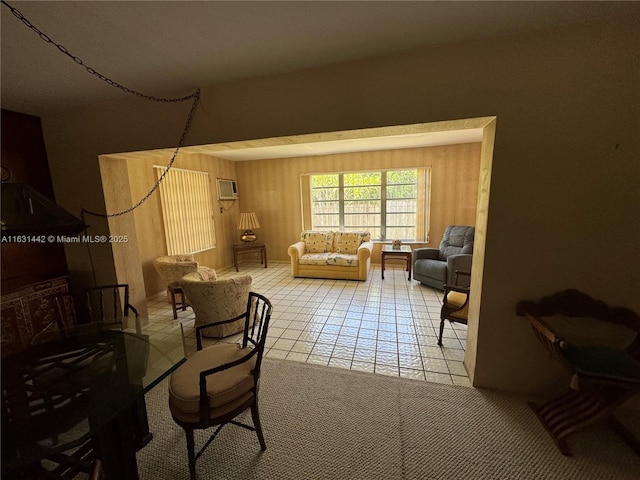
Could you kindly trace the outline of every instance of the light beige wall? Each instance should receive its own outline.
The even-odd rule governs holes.
[[[481,144],[461,144],[456,145],[328,155],[238,162],[237,166],[240,203],[242,211],[256,211],[262,228],[257,231],[260,241],[267,243],[269,258],[278,261],[289,261],[287,247],[298,240],[302,227],[300,176],[304,174],[396,168],[431,167],[431,215],[430,246],[437,246],[447,225],[456,223],[461,224],[475,225]],[[377,245],[371,262],[380,263],[380,245]]]
[[[640,146],[640,78],[640,19],[630,14],[626,18],[608,19],[500,38],[433,47],[414,52],[290,74],[202,87],[202,101],[186,141],[197,144],[489,116],[497,116],[481,293],[478,317],[474,385],[517,391],[541,391],[555,378],[555,369],[538,346],[524,320],[514,315],[515,305],[521,298],[535,298],[571,286],[608,301],[640,310],[640,269],[633,267],[640,227],[637,220]],[[57,201],[73,212],[103,204],[96,157],[105,153],[175,146],[190,106],[150,104],[136,98],[122,101],[88,109],[54,112],[41,118]],[[92,270],[83,248],[68,252],[71,275]],[[104,273],[114,269],[106,254],[95,265]]]

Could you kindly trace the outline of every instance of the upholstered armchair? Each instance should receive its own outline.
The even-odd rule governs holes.
[[[181,280],[183,276],[189,273],[197,271],[199,266],[193,255],[172,255],[159,257],[153,260],[153,264],[157,272],[167,287],[172,284]]]
[[[179,283],[188,299],[195,314],[195,327],[236,317],[246,311],[249,293],[251,289],[252,277],[248,275],[242,275],[218,280],[214,270],[208,269],[186,274]],[[235,322],[222,324],[203,329],[202,334],[207,337],[221,338],[244,331],[244,319]]]
[[[455,285],[455,271],[471,272],[475,228],[470,226],[451,225],[446,228],[439,249],[431,248],[419,248],[413,250],[413,278],[428,286],[444,291],[444,284]],[[459,287],[469,287],[469,278],[461,278]]]

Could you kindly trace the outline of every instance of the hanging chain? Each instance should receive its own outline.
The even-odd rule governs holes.
[[[174,151],[170,161],[161,175],[147,194],[139,200],[136,204],[129,208],[119,212],[110,214],[103,214],[92,212],[83,208],[82,209],[82,219],[84,223],[84,213],[99,217],[106,218],[116,217],[130,213],[144,203],[157,189],[169,171],[176,159],[180,148],[183,146],[184,140],[190,128],[194,112],[198,102],[200,93],[200,89],[197,89],[192,96],[193,96],[194,100],[187,118],[186,124],[178,143],[178,145]]]
[[[0,0],[3,4],[9,8],[13,15],[34,32],[44,41],[53,45],[61,52],[69,57],[77,64],[85,68],[86,71],[91,74],[110,85],[119,89],[126,93],[151,101],[170,103],[183,102],[193,98],[193,102],[189,112],[185,126],[179,139],[178,144],[168,164],[162,174],[155,183],[149,192],[134,205],[126,210],[111,214],[103,214],[92,212],[83,208],[81,210],[82,221],[86,224],[84,217],[85,213],[95,216],[105,218],[116,217],[130,213],[144,203],[157,189],[169,171],[176,159],[180,148],[182,147],[187,134],[190,129],[194,113],[200,97],[200,89],[189,95],[182,97],[166,98],[147,95],[128,88],[102,74],[86,64],[78,57],[72,54],[66,47],[53,41],[50,37],[35,26],[18,10],[10,5],[4,0]]]
[[[196,96],[195,92],[189,95],[183,97],[165,98],[147,95],[131,89],[111,79],[87,65],[81,59],[70,52],[67,48],[62,45],[57,43],[31,23],[19,10],[9,4],[5,0],[1,0],[3,4],[7,6],[15,17],[17,18],[25,25],[33,31],[45,42],[53,45],[61,52],[73,60],[77,64],[85,68],[87,72],[95,76],[106,83],[132,95],[152,101],[170,103],[181,102],[186,101]]]

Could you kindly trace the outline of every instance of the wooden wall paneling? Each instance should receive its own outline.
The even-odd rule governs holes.
[[[217,178],[236,179],[234,162],[201,154],[179,154],[172,167],[208,172],[209,176],[216,233],[216,248],[195,254],[196,259],[200,264],[216,269],[228,268],[232,262],[232,244],[239,241],[239,233],[236,228],[239,211],[238,201],[217,201]],[[153,259],[166,254],[166,244],[164,234],[160,197],[155,191],[150,198],[134,211],[137,256],[142,272],[142,279],[140,288],[144,288],[146,298],[163,291],[165,287],[152,264]],[[157,180],[153,171],[153,165],[168,165],[172,157],[162,152],[138,152],[134,154],[127,154],[122,156],[126,161],[129,187],[131,194],[131,203],[135,203],[149,192]],[[105,193],[113,189],[118,190],[123,184],[115,178],[107,174],[103,181]],[[119,157],[114,154],[100,157],[106,161],[117,161]]]
[[[301,193],[300,178],[301,174],[341,171],[350,171],[413,167],[430,167],[432,192],[430,246],[437,246],[447,225],[454,223],[474,225],[479,173],[480,143],[469,144],[341,154],[236,162],[242,211],[256,211],[262,227],[258,233],[260,240],[268,244],[270,260],[287,262],[287,247],[298,239],[302,227]],[[379,263],[379,245],[374,250],[372,257],[373,263]]]

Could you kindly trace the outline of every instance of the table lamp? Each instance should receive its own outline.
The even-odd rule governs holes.
[[[253,211],[248,213],[240,213],[240,216],[237,229],[244,230],[240,238],[245,244],[249,244],[254,243],[257,237],[252,230],[255,229],[260,228],[260,225],[256,215]]]

